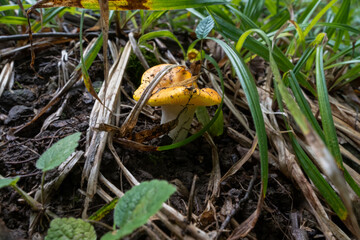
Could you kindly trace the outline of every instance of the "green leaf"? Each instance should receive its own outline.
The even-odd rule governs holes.
[[[223,124],[224,126],[223,119],[224,121],[223,116],[222,110],[219,116],[214,123],[210,128],[208,131],[212,136],[219,136],[223,134]],[[196,110],[196,116],[201,124],[204,126],[210,122],[210,119],[209,114],[205,106],[198,106]]]
[[[21,177],[17,177],[13,178],[1,178],[0,181],[0,188],[6,187],[8,186],[12,186],[16,184],[20,178]]]
[[[93,226],[89,223],[81,219],[69,218],[57,218],[52,220],[45,240],[84,240],[82,239],[91,240],[96,240],[96,234]]]
[[[204,39],[210,32],[214,27],[214,21],[211,16],[207,16],[207,17],[201,20],[197,27],[195,31],[196,34],[198,39]]]
[[[176,188],[165,181],[155,180],[148,182],[143,182],[139,185],[134,187],[130,190],[120,199],[115,208],[114,213],[114,224],[120,228],[120,230],[114,233],[109,233],[102,237],[103,240],[118,239],[131,233],[136,229],[146,223],[148,219],[161,209],[162,205],[176,190]]]
[[[67,159],[74,151],[78,145],[78,142],[80,138],[81,134],[80,132],[77,132],[60,140],[49,148],[46,152],[43,153],[36,163],[36,167],[44,172],[54,169]]]
[[[231,47],[221,40],[216,38],[212,38],[208,37],[207,39],[214,41],[221,46],[228,57],[238,77],[246,96],[255,126],[257,135],[259,140],[259,145],[261,165],[261,178],[263,182],[264,186],[264,190],[263,194],[266,194],[268,178],[268,152],[267,139],[264,121],[261,110],[259,97],[255,83],[255,82],[249,70],[237,52]]]

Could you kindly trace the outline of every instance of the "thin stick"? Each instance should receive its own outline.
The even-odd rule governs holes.
[[[50,37],[56,38],[60,38],[64,37],[69,38],[79,38],[81,34],[77,33],[55,32],[45,32],[43,33],[33,33],[32,36],[33,39],[38,38],[52,38]],[[29,34],[16,34],[14,35],[4,36],[0,36],[0,42],[5,42],[15,40],[24,40],[29,39]],[[98,37],[100,33],[98,32],[87,32],[83,34],[86,37]],[[115,37],[116,33],[115,31],[110,31],[109,34],[110,37]]]
[[[193,207],[193,203],[195,194],[195,190],[196,182],[198,178],[196,174],[195,174],[193,178],[192,184],[189,196],[188,204],[187,219],[188,223],[192,222],[191,221]]]
[[[41,187],[41,200],[42,204],[46,203],[44,201],[44,189],[45,175],[46,172],[44,170],[42,174]]]

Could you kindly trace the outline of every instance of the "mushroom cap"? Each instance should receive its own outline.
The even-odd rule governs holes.
[[[196,82],[183,85],[181,83],[188,79],[192,76],[190,72],[185,69],[185,67],[179,66],[172,69],[167,73],[164,76],[154,90],[152,95],[146,104],[153,106],[174,105],[181,105],[210,106],[220,104],[221,98],[219,94],[215,90],[208,88],[199,89]],[[149,69],[143,74],[140,87],[135,91],[133,97],[136,101],[139,100],[142,94],[151,81],[153,80],[155,76],[162,68],[169,64],[160,64]]]

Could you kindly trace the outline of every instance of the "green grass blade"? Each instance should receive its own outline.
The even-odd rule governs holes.
[[[17,10],[21,8],[17,5],[2,5],[4,6],[0,6],[0,11],[16,10]],[[31,4],[23,4],[24,9],[26,9],[32,6]]]
[[[268,161],[267,138],[266,134],[264,121],[261,110],[259,98],[256,86],[253,78],[247,67],[237,52],[232,48],[224,42],[219,39],[208,37],[207,39],[214,41],[221,46],[227,55],[238,77],[242,87],[245,93],[255,126],[257,135],[259,140],[259,147],[261,163],[261,178],[263,182],[264,186],[264,195],[266,194],[268,178]]]
[[[313,53],[315,49],[314,47],[310,47],[305,50],[296,64],[293,70],[294,73],[297,74],[298,74],[304,65],[306,65],[307,62]]]
[[[338,141],[336,131],[333,120],[332,115],[330,103],[329,101],[327,87],[324,73],[323,60],[323,46],[321,45],[316,48],[316,81],[318,96],[319,107],[326,143],[331,153],[334,157],[339,168],[343,171],[345,175],[345,179],[357,194],[360,196],[360,188],[355,182],[350,175],[343,166],[343,163]]]
[[[331,207],[339,217],[339,218],[343,220],[347,218],[348,212],[342,201],[336,193],[327,182],[321,174],[315,165],[306,154],[294,137],[292,133],[290,138],[291,138],[292,145],[296,156],[301,166],[304,170],[307,175],[312,181],[326,201]]]
[[[270,21],[265,24],[261,27],[262,30],[266,32],[276,31],[282,27],[290,18],[290,15],[287,9],[283,9],[270,19]]]
[[[307,36],[308,34],[314,26],[327,11],[338,1],[336,0],[332,0],[324,7],[321,10],[313,19],[308,26],[304,31],[304,35]]]
[[[265,1],[263,0],[258,0],[256,1],[247,1],[245,5],[244,12],[244,14],[254,21],[256,21],[261,13],[262,13]]]
[[[335,128],[332,116],[331,108],[329,100],[323,64],[323,46],[318,46],[316,50],[316,81],[320,113],[321,117],[322,125],[324,130],[325,140],[327,145],[329,149],[336,161],[340,169],[343,169],[342,163],[342,159],[339,146]]]
[[[313,0],[306,8],[304,12],[301,14],[297,20],[300,23],[304,23],[308,22],[308,21],[313,13],[321,2],[323,2],[320,0]]]
[[[348,25],[349,24],[338,23],[334,23],[320,22],[322,23],[318,23],[314,26],[317,27],[324,26],[329,28],[330,29],[335,31],[336,30],[343,30],[357,34],[360,34],[360,30],[359,29]],[[334,50],[336,52],[337,50],[338,49]]]
[[[303,94],[301,90],[295,75],[291,70],[290,73],[289,79],[290,87],[299,106],[302,111],[307,119],[320,137],[324,142],[325,137],[323,132],[318,122],[312,112],[310,107]]]
[[[155,21],[161,17],[165,12],[166,14],[166,11],[154,11],[156,12],[152,12],[147,18],[144,23],[141,27],[141,34],[144,34],[145,30]]]
[[[326,66],[332,63],[338,59],[339,59],[344,56],[349,54],[353,54],[355,50],[359,47],[360,47],[360,40],[359,40],[352,46],[350,46],[345,48],[331,57],[325,61],[324,66]]]
[[[350,7],[351,1],[349,0],[343,0],[339,10],[335,16],[332,22],[333,23],[339,23],[346,24],[348,20],[348,18],[350,14]],[[328,29],[326,32],[328,38],[331,39],[331,38],[335,32],[335,29]],[[343,34],[343,32],[339,32],[337,35],[341,38]]]
[[[114,198],[113,200],[103,206],[94,213],[88,218],[89,220],[100,221],[102,219],[114,209],[119,199],[120,198]]]
[[[178,0],[174,1],[164,0],[153,0],[152,3],[151,9],[154,10],[160,9],[162,10],[181,9],[190,8],[203,7],[208,5],[221,4],[225,4],[230,2],[226,0]]]
[[[4,24],[17,25],[26,25],[28,23],[27,18],[23,17],[13,16],[0,16],[0,24]]]
[[[65,7],[62,7],[58,8],[52,8],[45,10],[45,14],[43,16],[42,21],[37,21],[32,27],[32,32],[35,33],[41,30],[42,26],[46,24],[52,20],[53,20],[56,15],[61,13],[62,11],[66,9]]]
[[[344,65],[358,63],[360,63],[360,59],[354,59],[352,60],[340,62],[324,67],[324,70],[330,69],[336,67],[340,67]]]
[[[327,182],[322,175],[315,165],[310,159],[300,145],[296,139],[293,134],[286,118],[284,116],[284,122],[287,130],[288,130],[291,143],[295,154],[302,168],[314,184],[318,189],[320,193],[335,212],[342,220],[346,219],[348,215],[348,211],[339,197],[336,193]],[[278,85],[274,81],[276,98],[281,112],[285,111],[284,109],[281,94],[280,96]],[[297,84],[296,89],[300,90],[299,86],[296,81],[293,83]],[[299,108],[303,109],[303,105],[299,104]],[[294,94],[298,102],[299,103],[298,97]],[[295,74],[291,72],[293,78]],[[320,130],[321,134],[322,132],[321,128]]]
[[[338,79],[337,80],[330,89],[331,90],[336,87],[339,86],[343,86],[359,78],[360,76],[360,65],[357,65],[357,66],[351,69],[343,75]]]
[[[259,28],[256,23],[252,21],[249,17],[234,7],[230,5],[227,5],[227,7],[241,19],[243,25],[245,25],[245,29],[258,28]]]
[[[186,55],[185,51],[183,47],[177,38],[173,33],[168,30],[159,30],[161,31],[156,31],[150,32],[141,36],[138,41],[138,43],[139,45],[144,42],[148,40],[160,37],[166,37],[171,39],[175,41],[179,46],[184,56],[186,56]]]

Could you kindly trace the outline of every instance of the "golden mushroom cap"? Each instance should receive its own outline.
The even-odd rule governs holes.
[[[150,98],[147,103],[152,106],[173,105],[185,105],[206,106],[210,106],[220,104],[221,98],[219,94],[215,90],[208,88],[199,89],[196,82],[184,85],[180,84],[192,76],[190,72],[185,69],[185,67],[179,66],[172,69],[166,74],[164,76],[153,91],[153,94]],[[143,74],[140,87],[135,91],[133,97],[136,101],[139,100],[142,94],[151,81],[153,80],[155,76],[162,68],[169,64],[160,64],[149,69]]]

